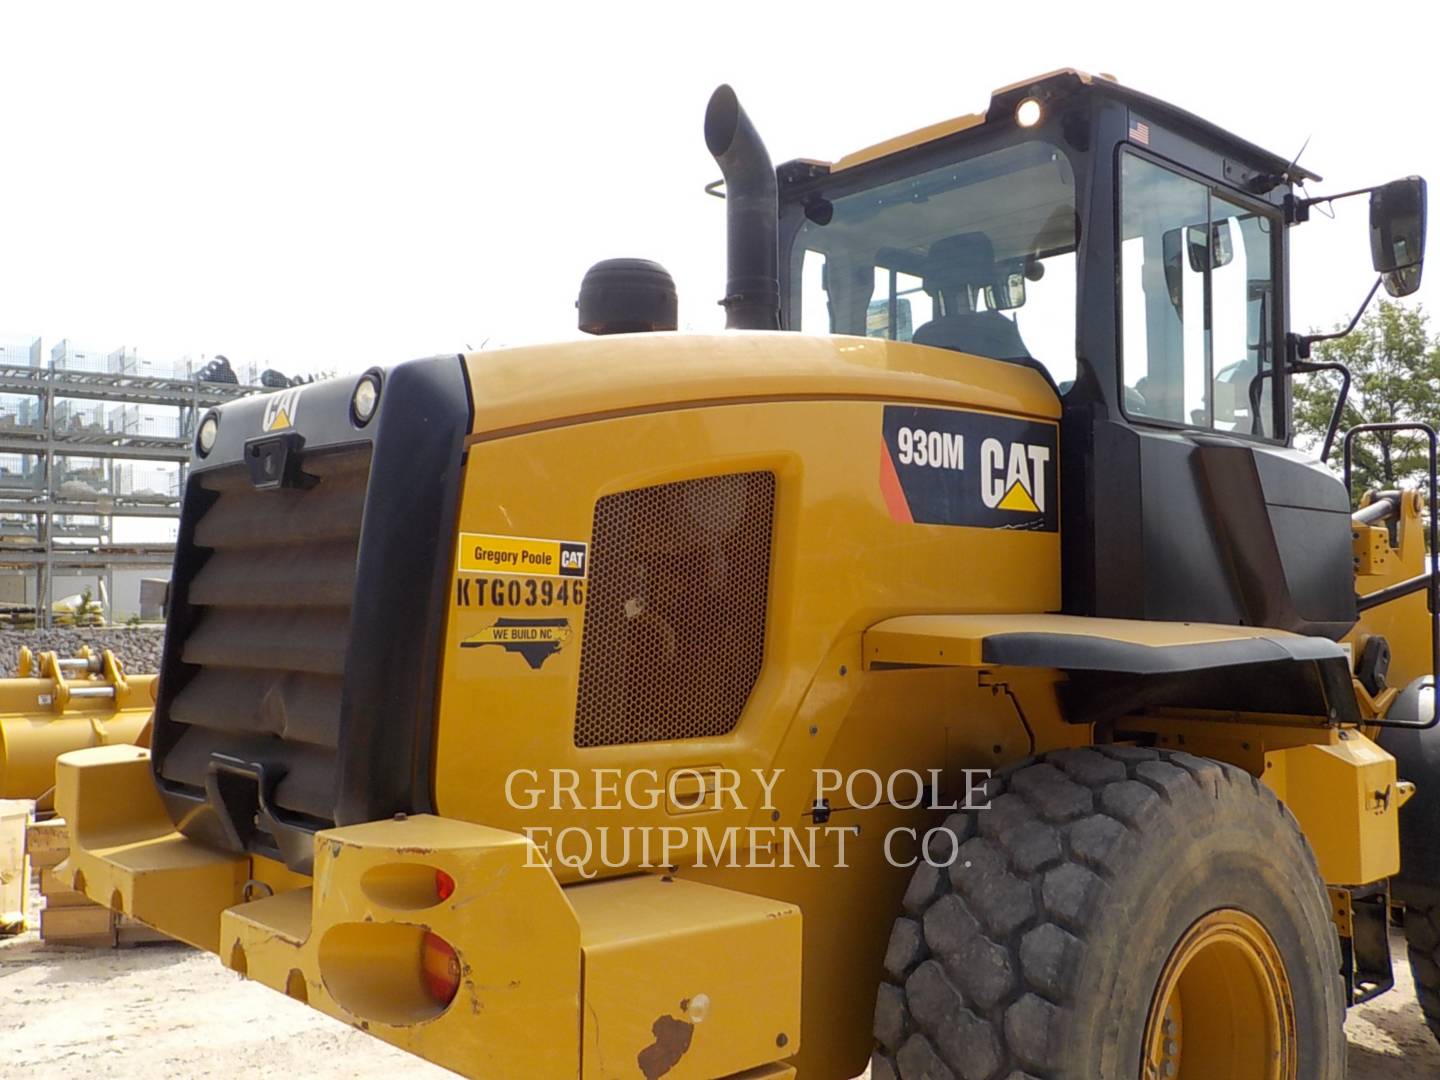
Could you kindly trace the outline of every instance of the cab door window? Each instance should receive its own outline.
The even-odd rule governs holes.
[[[1271,258],[1273,227],[1272,219],[1212,195],[1210,205],[1212,235],[1220,249],[1211,262],[1212,326],[1211,330],[1213,425],[1217,429],[1272,437],[1274,378],[1259,376],[1270,371],[1273,360],[1274,297]]]
[[[1127,415],[1183,425],[1269,437],[1275,436],[1273,393],[1274,332],[1273,219],[1219,196],[1211,187],[1127,152],[1121,156],[1121,309],[1123,404]]]

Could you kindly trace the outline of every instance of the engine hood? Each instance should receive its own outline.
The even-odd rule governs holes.
[[[1039,371],[1020,365],[886,339],[754,332],[710,335],[659,333],[608,336],[586,340],[474,353],[463,357],[474,404],[473,438],[484,439],[623,415],[726,403],[833,398],[923,402],[1054,419],[1060,416],[1060,403],[1050,383]]]

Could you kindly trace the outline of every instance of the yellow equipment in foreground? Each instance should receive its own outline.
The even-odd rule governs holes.
[[[0,798],[35,800],[41,810],[52,808],[56,759],[66,751],[115,743],[132,744],[139,739],[153,712],[156,674],[128,675],[109,649],[97,654],[83,646],[77,656],[65,659],[50,651],[36,656],[27,648],[20,649],[15,679],[0,679]]]
[[[1421,501],[1411,492],[1372,492],[1354,517],[1345,484],[1293,444],[1289,391],[1313,340],[1288,333],[1286,232],[1308,216],[1307,170],[1114,81],[1064,71],[995,91],[986,110],[833,161],[772,164],[729,87],[712,97],[704,134],[725,177],[730,259],[726,334],[674,335],[673,283],[655,263],[613,259],[587,273],[578,311],[595,340],[425,360],[227,404],[202,418],[185,495],[151,749],[102,746],[59,759],[57,801],[73,832],[62,875],[90,897],[216,954],[232,969],[464,1075],[489,1078],[836,1078],[911,1079],[1336,1080],[1344,1074],[1343,1010],[1390,986],[1386,925],[1390,882],[1440,883],[1440,861],[1409,841],[1440,830],[1401,805],[1438,788],[1376,744],[1382,729],[1432,748],[1437,589],[1425,563]],[[1415,290],[1423,248],[1424,184],[1409,177],[1371,195],[1372,260],[1393,296]]]

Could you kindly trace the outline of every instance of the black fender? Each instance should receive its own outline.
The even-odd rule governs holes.
[[[1398,779],[1415,783],[1416,793],[1399,812],[1401,870],[1392,882],[1393,895],[1402,901],[1417,888],[1440,889],[1440,726],[1419,730],[1385,728],[1381,730],[1379,745],[1396,759]],[[1399,695],[1387,715],[1387,719],[1424,724],[1433,718],[1435,709],[1434,682],[1432,676],[1423,676],[1411,682]]]

